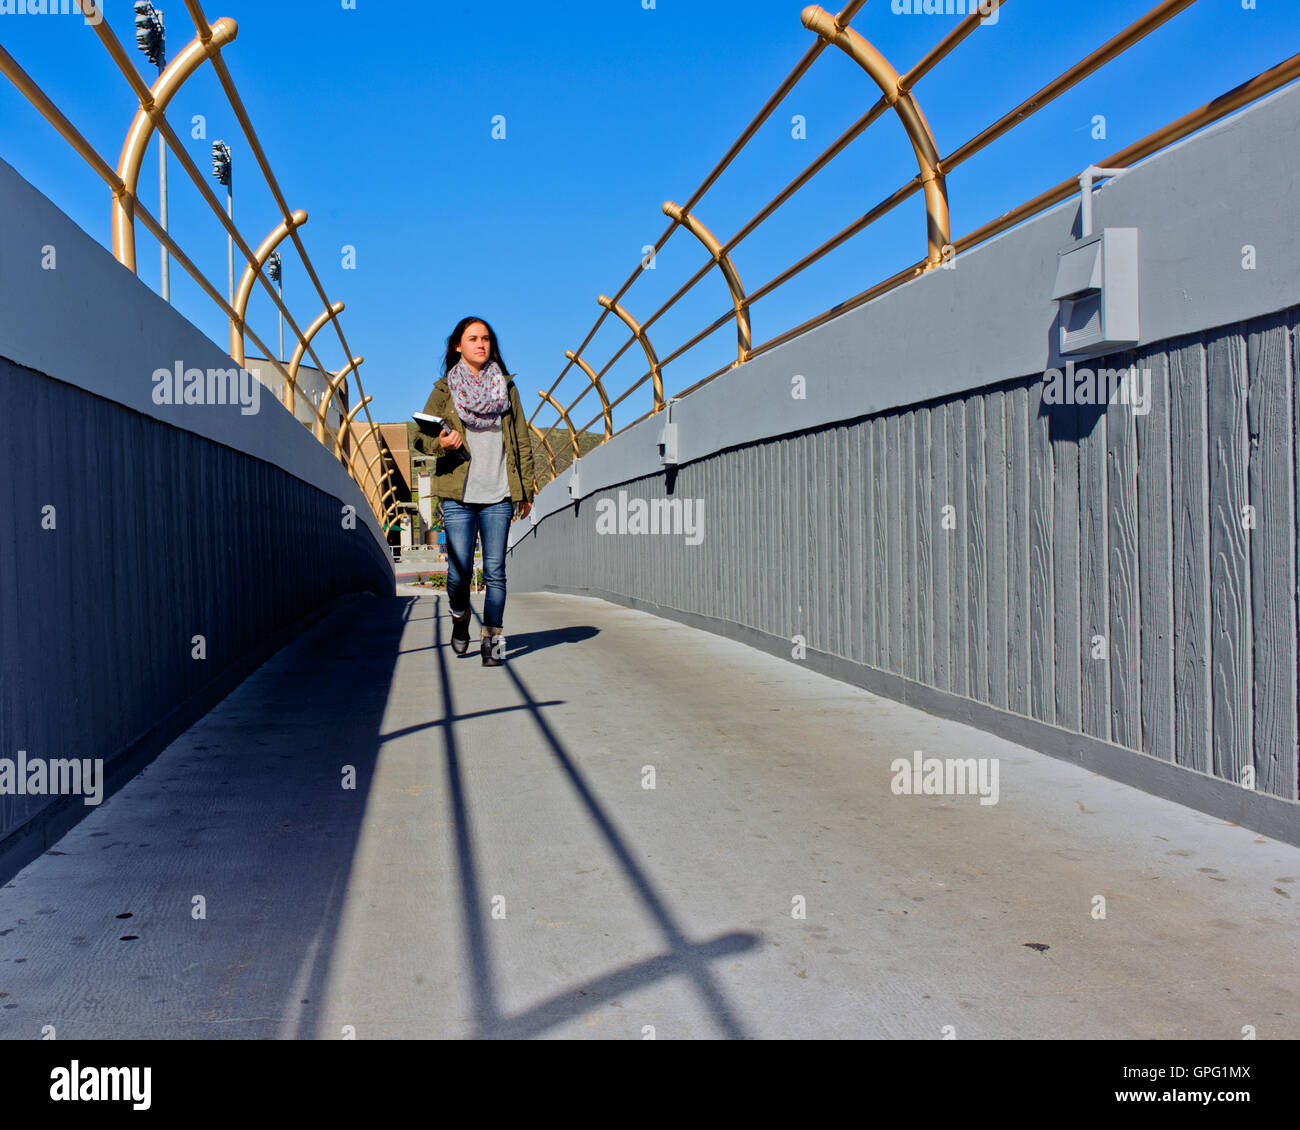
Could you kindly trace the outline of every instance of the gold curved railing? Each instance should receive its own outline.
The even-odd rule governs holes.
[[[358,472],[355,453],[367,438],[373,438],[378,452],[385,449],[357,371],[362,361],[350,349],[339,318],[344,304],[329,299],[299,234],[308,214],[290,209],[225,62],[224,52],[238,37],[236,21],[223,17],[210,25],[198,0],[184,0],[196,35],[174,58],[150,87],[125,49],[92,0],[75,1],[134,94],[138,108],[127,132],[116,169],[110,166],[9,53],[0,46],[0,74],[4,75],[112,190],[112,250],[119,263],[136,273],[136,223],[143,224],[229,319],[231,357],[242,367],[246,360],[245,341],[252,340],[270,365],[285,379],[284,405],[293,413],[298,395],[297,374],[305,356],[310,356],[321,374],[329,381],[328,394],[319,408],[305,395],[314,420],[307,425],[319,441],[333,452],[362,491],[386,530],[401,513],[390,482],[390,469],[378,476],[374,458]],[[237,228],[167,120],[166,109],[179,90],[206,63],[213,69],[280,215],[275,227],[254,249]],[[174,155],[247,263],[232,303],[201,272],[140,201],[136,190],[146,150],[155,133]],[[267,259],[286,240],[291,242],[316,293],[323,314],[303,332],[264,271]],[[246,322],[248,304],[258,283],[269,296],[298,342],[288,368]],[[311,340],[327,324],[333,324],[346,364],[336,372],[324,365]],[[328,438],[327,411],[336,398],[341,419],[336,439]],[[352,431],[358,412],[364,412],[365,424],[354,439]]]
[[[709,260],[642,324],[634,321],[620,303],[643,273],[649,256],[641,262],[612,299],[601,295],[602,312],[580,346],[566,353],[569,362],[544,394],[529,423],[549,452],[549,438],[558,426],[569,432],[571,445],[591,434],[593,442],[604,442],[662,410],[667,400],[683,397],[736,367],[928,271],[949,265],[954,257],[1079,192],[1079,182],[1073,178],[1051,188],[1017,208],[956,239],[951,237],[946,175],[1193,4],[1197,0],[1165,0],[948,155],[942,157],[914,92],[918,83],[1010,0],[986,0],[946,35],[908,71],[901,73],[850,24],[869,0],[853,0],[835,17],[816,5],[803,9],[800,21],[818,38],[686,203],[662,206],[672,223],[648,252],[656,257],[679,228],[684,228],[703,244]],[[881,92],[877,102],[723,244],[695,217],[694,208],[828,47],[833,45],[860,65]],[[738,246],[891,108],[906,133],[917,158],[918,175],[765,284],[747,293],[743,288],[733,254]],[[759,345],[750,343],[753,306],[919,192],[923,196],[926,218],[925,256],[907,268]],[[1299,77],[1300,55],[1296,55],[1104,160],[1080,163],[1125,168]],[[650,344],[649,330],[716,266],[721,272],[731,294],[731,308],[670,354],[660,359]],[[738,359],[668,398],[664,397],[662,371],[731,321],[736,324]],[[611,312],[623,321],[632,334],[598,373],[582,361],[586,384],[566,408],[554,396],[556,390],[588,348]],[[650,369],[612,402],[603,378],[626,352],[638,342],[645,349]],[[651,409],[614,432],[610,413],[648,381],[654,381]],[[602,400],[601,412],[580,428],[574,428],[573,411],[594,386]],[[544,431],[533,422],[545,404],[555,409],[557,419]],[[589,431],[603,419],[603,437]]]

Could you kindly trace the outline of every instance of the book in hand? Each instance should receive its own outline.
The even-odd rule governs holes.
[[[413,418],[419,426],[422,433],[436,437],[441,435],[443,431],[448,431],[452,430],[441,417],[420,412],[415,412]]]

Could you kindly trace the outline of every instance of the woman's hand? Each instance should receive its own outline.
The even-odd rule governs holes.
[[[518,509],[517,518],[520,520],[526,519],[530,513],[533,505],[531,501],[525,501],[519,505]]]
[[[453,431],[443,431],[439,438],[439,443],[444,450],[457,449],[462,445],[463,440],[460,433]]]

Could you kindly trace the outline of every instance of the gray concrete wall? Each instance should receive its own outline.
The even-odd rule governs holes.
[[[1053,364],[1055,252],[1077,231],[1077,201],[1054,210],[908,285],[712,382],[677,406],[683,462],[670,496],[704,504],[705,538],[695,547],[684,536],[599,534],[605,499],[670,497],[653,448],[658,419],[641,424],[581,460],[577,506],[561,480],[543,490],[533,525],[516,531],[510,564],[511,586],[596,593],[703,625],[788,656],[799,646],[827,672],[998,731],[1289,840],[1300,835],[1297,799],[1296,336],[1300,251],[1294,150],[1272,144],[1300,127],[1300,88],[1291,88],[1138,167],[1097,194],[1097,223],[1140,228],[1143,339],[1138,348],[1088,365],[1150,370],[1151,408],[1044,404],[1043,372]],[[793,375],[806,377],[807,400],[791,399]],[[1258,270],[1242,270],[1244,246],[1258,249]]]
[[[229,368],[223,351],[156,296],[8,166],[0,162],[0,376],[7,404],[0,425],[0,759],[104,759],[112,789],[310,617],[349,594],[394,592],[390,553],[364,498],[337,461],[267,394],[252,414],[237,404],[157,405],[152,374],[161,367]],[[0,795],[0,875],[32,857],[89,810],[80,796]]]

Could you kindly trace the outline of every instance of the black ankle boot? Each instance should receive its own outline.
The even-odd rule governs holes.
[[[482,665],[486,667],[492,667],[501,666],[505,642],[500,628],[491,628],[484,626],[480,649],[481,653]]]
[[[453,625],[451,635],[452,648],[457,655],[465,655],[468,650],[470,635],[470,622],[471,614],[467,611],[463,619],[458,619],[453,616]]]

